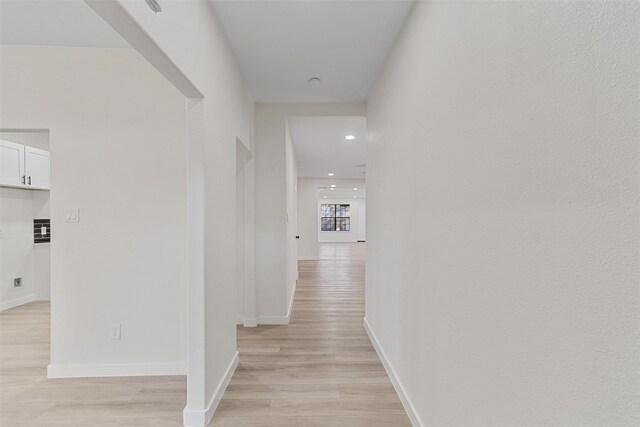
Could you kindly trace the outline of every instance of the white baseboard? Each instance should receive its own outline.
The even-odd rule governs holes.
[[[289,319],[285,316],[258,316],[257,320],[259,325],[286,325],[289,323]]]
[[[297,283],[294,283],[294,285],[289,303],[287,314],[286,316],[258,316],[257,323],[261,325],[285,325],[289,324],[291,316],[293,304],[295,299],[296,287]]]
[[[224,375],[221,379],[209,403],[205,409],[199,410],[190,409],[186,406],[183,412],[183,422],[185,427],[199,427],[208,425],[213,417],[213,415],[218,406],[223,395],[237,367],[239,360],[239,353],[236,351],[230,362]]]
[[[416,427],[422,427],[424,426],[417,413],[414,406],[404,390],[403,386],[389,362],[379,342],[370,326],[366,316],[363,320],[364,327],[393,385],[413,426]]]
[[[2,311],[16,307],[22,305],[35,301],[37,299],[35,294],[31,294],[23,297],[17,298],[13,300],[1,303],[0,304],[0,311]]]
[[[111,377],[134,376],[160,376],[183,375],[187,375],[187,368],[186,363],[156,363],[134,364],[113,364],[91,365],[61,365],[51,363],[47,369],[47,378],[72,378],[95,377]]]
[[[247,318],[249,317],[245,318],[243,323],[245,327],[256,327],[258,324],[258,318],[255,317],[251,318]]]
[[[298,260],[301,261],[317,261],[318,259],[318,257],[316,256],[298,256]]]
[[[240,316],[237,316],[236,324],[238,325],[242,325],[245,327],[256,327],[258,324],[258,318],[252,318]]]

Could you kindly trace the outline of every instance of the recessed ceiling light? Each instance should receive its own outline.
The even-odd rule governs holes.
[[[313,86],[319,86],[321,83],[321,79],[317,77],[313,77],[308,80],[308,83]]]
[[[336,174],[332,173],[329,173],[326,175],[330,176],[334,176]]]
[[[330,190],[335,190],[335,188],[333,187],[331,187]]]
[[[357,198],[357,196],[353,196],[353,198]]]
[[[326,199],[328,197],[326,195],[322,197]]]
[[[335,184],[331,184],[331,187],[334,188],[337,186]]]
[[[354,187],[353,190],[357,191],[358,189],[358,187]]]
[[[355,138],[355,136],[353,135],[349,135],[345,136],[345,139],[348,140],[354,140]]]

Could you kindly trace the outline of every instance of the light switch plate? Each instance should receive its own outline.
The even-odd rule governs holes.
[[[65,222],[68,222],[75,223],[79,222],[79,208],[67,208],[65,214]]]

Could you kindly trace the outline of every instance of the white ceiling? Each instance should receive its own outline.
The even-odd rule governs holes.
[[[293,102],[364,101],[413,4],[406,0],[313,0],[307,1],[238,0],[234,1],[212,1],[213,7],[228,37],[257,102]],[[130,47],[121,37],[81,0],[0,0],[0,43],[7,44],[94,47]],[[364,178],[365,167],[356,167],[366,162],[365,136],[366,126],[365,117],[291,117],[289,121],[292,138],[296,148],[300,177],[327,177],[327,172],[334,172],[336,178]],[[307,83],[311,76],[319,76],[323,82],[316,87]],[[346,134],[355,134],[356,140],[350,142],[343,139]]]
[[[0,44],[35,45],[85,47],[109,47],[120,48],[129,46],[118,34],[81,0],[17,0],[0,0]]]
[[[361,166],[366,163],[366,118],[353,116],[330,116],[326,117],[290,117],[288,121],[291,139],[295,149],[298,166],[298,176],[307,177],[327,178],[330,172],[335,174],[333,178],[352,178],[361,179],[365,178],[365,168]],[[353,135],[357,138],[352,141],[345,140],[345,135]]]
[[[365,101],[378,74],[413,5],[412,0],[237,0],[229,1],[209,0],[228,38],[255,99],[259,102],[358,102]],[[81,0],[0,0],[0,43],[5,44],[92,47],[130,47],[123,39]],[[317,86],[307,83],[310,77],[319,77],[323,82]]]
[[[353,183],[348,185],[338,182],[332,191],[329,182],[325,185],[318,185],[318,199],[325,199],[329,200],[336,199],[366,199],[366,185],[363,180],[361,183]],[[353,189],[357,187],[357,191]]]
[[[311,0],[307,1],[245,0],[226,1],[210,0],[216,14],[227,36],[254,97],[259,102],[364,102],[413,5],[413,1],[403,0]],[[318,87],[308,84],[310,77],[319,77],[323,82]]]

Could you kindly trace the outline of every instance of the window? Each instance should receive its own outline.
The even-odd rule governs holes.
[[[321,204],[321,231],[350,231],[350,204]]]

